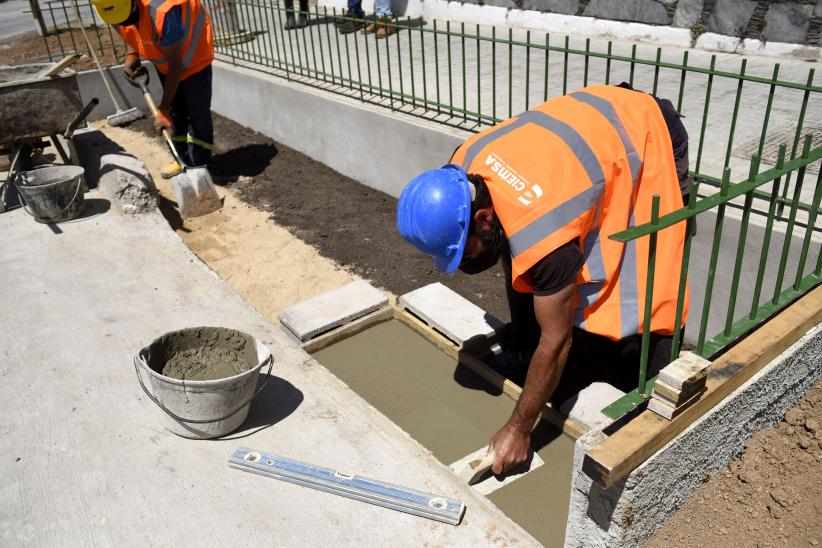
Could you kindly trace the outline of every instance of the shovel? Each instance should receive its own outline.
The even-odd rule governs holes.
[[[171,133],[165,127],[162,131],[162,135],[175,159],[181,167],[183,171],[169,179],[177,202],[181,217],[188,218],[204,215],[220,209],[222,205],[208,171],[205,167],[192,167],[187,165],[180,156],[173,143]],[[139,67],[134,78],[126,78],[131,85],[140,88],[152,116],[156,115],[157,107],[148,89],[149,73],[144,67]]]

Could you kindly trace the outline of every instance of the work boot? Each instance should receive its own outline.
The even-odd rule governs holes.
[[[175,160],[164,166],[161,170],[161,176],[165,179],[169,179],[178,174],[182,172],[182,166]]]
[[[345,18],[351,18],[355,15],[349,10],[345,10],[341,16],[337,15],[333,25],[338,28],[347,22]]]
[[[293,30],[297,28],[297,23],[295,19],[295,17],[293,13],[288,13],[286,17],[285,30]]]
[[[397,28],[393,24],[393,18],[386,16],[377,19],[377,23],[376,38],[385,38],[388,36],[397,32]]]
[[[365,23],[360,19],[355,20],[348,20],[343,23],[338,29],[340,34],[346,34],[355,32],[363,27]]]
[[[301,12],[300,12],[298,17],[297,26],[299,28],[303,28],[307,27],[309,23],[307,13]]]
[[[377,30],[377,23],[375,20],[374,22],[370,22],[362,31],[362,33],[366,34],[375,33]]]

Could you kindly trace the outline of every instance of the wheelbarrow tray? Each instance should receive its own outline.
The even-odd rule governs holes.
[[[0,143],[4,144],[56,134],[62,134],[67,126],[82,108],[82,102],[75,72],[68,69],[53,77],[43,78],[36,78],[36,74],[51,63],[39,63],[15,66],[0,66]]]

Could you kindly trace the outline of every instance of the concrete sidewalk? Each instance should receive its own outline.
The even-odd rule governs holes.
[[[488,502],[471,491],[420,446],[277,331],[191,253],[158,214],[128,218],[95,193],[89,193],[86,218],[54,227],[38,224],[19,210],[0,216],[3,250],[0,256],[0,286],[4,290],[0,314],[0,396],[5,408],[0,427],[4,440],[0,454],[0,542],[5,545],[275,545],[279,546],[386,545],[533,545],[535,541]],[[253,405],[247,423],[228,440],[197,441],[182,439],[161,428],[160,412],[140,391],[131,361],[137,350],[165,331],[196,325],[227,326],[243,330],[265,341],[274,350],[274,376]],[[455,527],[230,469],[228,456],[239,445],[460,499],[468,506],[462,525]]]

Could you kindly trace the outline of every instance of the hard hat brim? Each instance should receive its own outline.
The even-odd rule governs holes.
[[[457,270],[462,259],[466,243],[470,225],[471,207],[471,196],[467,178],[463,177],[461,180],[467,206],[461,208],[463,228],[456,251],[453,255],[447,256],[433,256],[433,261],[436,267],[443,272],[447,273],[451,273]]]

